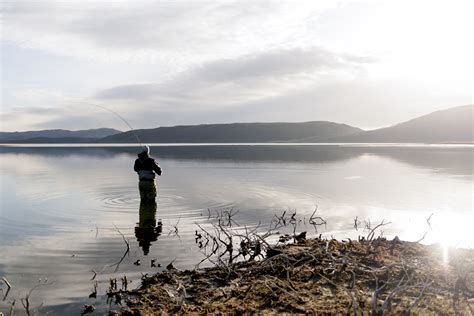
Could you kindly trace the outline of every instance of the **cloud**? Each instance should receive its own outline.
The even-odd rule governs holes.
[[[179,67],[189,64],[225,57],[234,57],[280,46],[293,47],[306,46],[312,36],[306,25],[326,9],[336,7],[350,1],[317,1],[302,1],[297,4],[287,1],[260,1],[252,2],[230,1],[176,1],[172,2],[142,1],[40,1],[19,0],[6,2],[1,9],[3,23],[5,27],[2,38],[26,47],[41,49],[52,54],[110,61],[145,59],[149,62],[162,65],[173,64]]]
[[[34,128],[35,126],[51,119],[51,117],[61,117],[62,111],[55,108],[29,107],[23,107],[19,108],[16,108],[0,114],[0,131],[18,131],[22,130],[26,127],[28,129]]]
[[[102,127],[110,127],[124,130],[128,128],[120,119],[105,110],[98,108],[85,101],[81,103],[80,101],[73,102],[64,98],[64,103],[60,106],[49,107],[47,106],[33,106],[17,107],[0,114],[0,131],[11,131],[53,129],[64,129],[75,130]]]
[[[50,107],[59,106],[64,102],[64,94],[60,91],[48,89],[36,88],[28,88],[26,89],[20,89],[12,91],[12,95],[15,97],[17,101],[26,106],[31,104],[38,105],[46,105]]]
[[[124,124],[110,113],[90,105],[96,103],[117,111],[137,128],[164,125],[241,121],[297,121],[323,119],[348,123],[363,127],[386,125],[443,107],[471,103],[472,86],[464,87],[468,76],[466,61],[472,61],[470,49],[462,49],[466,42],[462,31],[470,20],[445,13],[451,10],[469,12],[446,1],[441,5],[430,4],[428,13],[425,1],[410,3],[403,1],[298,1],[297,5],[291,1],[162,1],[84,0],[54,1],[15,0],[5,2],[0,9],[4,29],[0,36],[10,49],[4,50],[5,79],[0,120],[2,130],[49,128],[83,128],[107,126],[125,129]],[[438,23],[441,15],[448,23]]]
[[[124,130],[128,129],[116,116],[94,104],[108,108],[119,113],[135,128],[151,128],[164,125],[261,121],[292,121],[329,120],[365,128],[373,128],[392,124],[439,109],[460,104],[469,103],[470,91],[441,96],[436,93],[445,83],[429,84],[404,79],[396,80],[374,80],[369,77],[364,69],[378,61],[373,57],[335,53],[319,46],[305,49],[282,49],[230,59],[222,59],[206,63],[178,74],[170,80],[158,83],[150,83],[119,86],[99,91],[95,95],[85,99],[63,97],[63,102],[58,102],[55,92],[35,91],[21,91],[21,96],[51,96],[53,101],[61,105],[54,108],[24,108],[1,118],[8,130],[12,129],[15,116],[24,124],[38,128],[74,128],[113,127]]]
[[[358,77],[354,79],[317,83],[300,90],[290,92],[286,94],[261,100],[247,102],[225,112],[225,116],[230,118],[238,116],[242,121],[293,121],[324,120],[344,123],[366,129],[378,128],[395,124],[438,110],[470,103],[471,92],[468,86],[460,87],[461,92],[457,91],[440,95],[438,91],[446,85],[445,80],[428,84],[414,80],[400,79],[378,80]],[[224,117],[224,111],[214,117]]]
[[[163,126],[210,123],[255,122],[288,121],[298,122],[316,120],[327,120],[370,129],[394,124],[440,109],[470,103],[471,93],[467,87],[464,94],[444,95],[436,94],[445,84],[425,86],[421,82],[388,80],[384,81],[358,78],[351,80],[315,83],[300,90],[290,91],[281,95],[269,96],[225,106],[217,104],[202,106],[197,102],[190,105],[176,100],[176,104],[186,108],[181,111],[178,106],[139,99],[123,101],[114,99],[100,100],[101,104],[119,113],[135,128],[152,128]],[[0,116],[0,130],[8,131],[55,128],[78,129],[106,127],[112,127],[127,131],[127,126],[113,114],[88,104],[99,102],[92,99],[83,102],[78,101],[66,107],[44,108],[23,108]]]
[[[232,59],[224,59],[210,62],[180,74],[168,82],[128,85],[115,87],[99,92],[96,96],[101,100],[128,100],[137,103],[163,103],[161,107],[174,106],[176,110],[193,107],[197,104],[205,108],[239,104],[252,100],[256,100],[284,94],[294,90],[299,90],[322,80],[339,78],[347,79],[363,73],[363,63],[374,62],[370,58],[335,53],[320,47],[313,47],[309,49],[289,49],[270,51],[259,54],[255,54]]]
[[[226,78],[220,75],[207,77],[207,70],[214,69],[213,65],[201,68],[174,80],[166,86],[149,84],[118,87],[100,92],[101,101],[113,104],[118,110],[120,102],[127,117],[143,126],[154,127],[165,125],[211,123],[251,122],[328,120],[370,129],[394,124],[440,109],[469,103],[471,96],[470,87],[466,86],[458,91],[441,95],[436,93],[447,84],[443,81],[428,84],[404,78],[384,80],[375,80],[361,74],[357,67],[343,62],[333,64],[331,71],[336,73],[328,80],[327,69],[322,73],[318,73],[321,66],[304,68],[299,72],[290,72],[273,77],[273,72],[269,71],[270,76],[265,76],[251,68],[249,74],[235,77],[230,75]],[[134,110],[128,113],[126,104],[133,105]],[[297,83],[289,78],[306,78]],[[313,76],[300,75],[308,70]],[[229,91],[222,91],[222,87],[229,87]]]
[[[327,70],[345,68],[350,68],[350,63],[360,64],[374,61],[364,56],[360,57],[347,54],[338,54],[320,47],[312,47],[310,48],[299,48],[275,50],[253,55],[241,57],[237,59],[230,59],[218,60],[207,64],[195,71],[195,77],[208,81],[236,80],[259,77],[275,77],[301,73],[308,73],[314,70]]]

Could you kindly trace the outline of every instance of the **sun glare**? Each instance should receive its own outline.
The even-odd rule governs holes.
[[[472,213],[464,216],[458,214],[454,216],[448,213],[441,213],[437,214],[434,214],[430,222],[431,224],[431,229],[427,234],[427,241],[431,241],[441,244],[444,250],[450,247],[474,247],[474,234],[470,234],[469,236],[463,235],[467,232],[471,231],[470,227],[474,221],[474,217]]]
[[[376,77],[408,76],[412,79],[434,80],[451,79],[454,87],[462,81],[471,80],[473,71],[473,63],[472,59],[473,45],[470,35],[473,25],[471,14],[474,8],[473,1],[455,1],[451,2],[431,1],[420,1],[412,2],[400,1],[382,5],[380,9],[380,17],[375,17],[373,21],[373,29],[367,41],[377,40],[376,44],[384,57],[382,63],[373,64],[371,74]]]

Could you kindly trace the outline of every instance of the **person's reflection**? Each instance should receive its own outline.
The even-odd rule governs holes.
[[[161,222],[156,223],[156,218],[157,204],[155,200],[141,200],[140,204],[139,213],[139,220],[138,224],[135,228],[135,235],[139,244],[143,251],[144,255],[148,254],[152,242],[157,241],[157,239],[161,234],[162,230],[162,226]]]

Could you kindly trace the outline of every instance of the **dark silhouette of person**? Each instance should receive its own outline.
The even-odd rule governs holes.
[[[144,255],[148,255],[152,242],[155,242],[162,233],[162,223],[159,221],[157,224],[156,219],[157,204],[155,200],[146,200],[142,199],[140,203],[139,214],[139,221],[135,229],[135,237],[136,237],[140,247],[142,248]]]
[[[138,158],[135,160],[134,169],[138,174],[139,180],[139,188],[140,196],[141,200],[155,200],[157,194],[156,190],[155,179],[155,174],[161,176],[162,172],[161,168],[154,159],[149,156],[150,148],[147,146],[143,146],[142,151],[138,154]]]

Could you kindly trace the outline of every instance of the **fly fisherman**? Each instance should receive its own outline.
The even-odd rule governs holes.
[[[148,201],[154,201],[157,195],[155,181],[155,173],[161,176],[162,170],[155,160],[149,156],[150,150],[146,145],[142,147],[142,151],[138,155],[138,159],[136,159],[134,166],[134,170],[138,173],[139,179],[139,189],[141,200]]]

